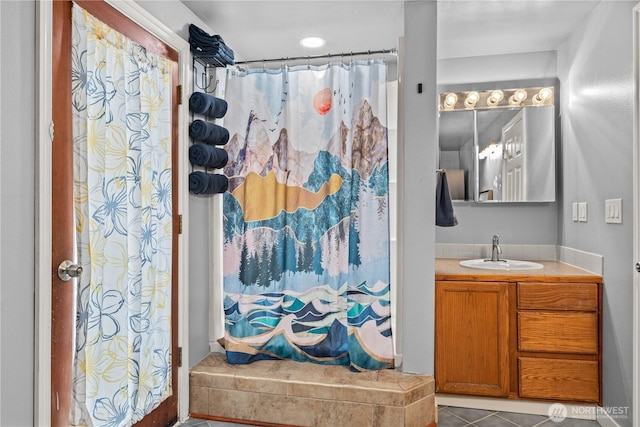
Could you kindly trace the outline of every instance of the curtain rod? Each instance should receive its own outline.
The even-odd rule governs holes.
[[[391,49],[387,49],[371,51],[349,52],[348,53],[332,54],[314,55],[280,58],[241,61],[235,62],[235,65],[254,63],[279,62],[299,60],[307,60],[328,58],[337,57],[364,56],[363,55],[387,54],[389,53],[394,54],[398,53],[396,47]]]

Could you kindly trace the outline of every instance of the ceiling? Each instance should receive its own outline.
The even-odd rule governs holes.
[[[584,20],[600,2],[600,0],[583,0],[561,1],[548,0],[474,1],[443,0],[438,2],[438,58],[478,56],[524,52],[534,52],[555,50]]]
[[[256,60],[325,54],[336,54],[365,51],[385,50],[396,47],[398,38],[404,34],[404,1],[386,0],[324,1],[303,0],[275,1],[258,0],[254,1],[180,0],[223,38],[236,53],[236,60]],[[440,0],[438,4],[438,58],[446,58],[554,50],[585,18],[601,0],[581,0],[565,1],[543,0]],[[302,48],[297,41],[307,35],[318,35],[328,40],[324,47],[313,50]]]

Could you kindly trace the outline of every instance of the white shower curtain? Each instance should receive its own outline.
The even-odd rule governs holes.
[[[72,45],[72,86],[74,141],[74,195],[76,219],[77,257],[85,272],[77,284],[76,333],[71,425],[126,426],[140,420],[171,394],[171,261],[172,257],[171,150],[171,61],[151,53],[74,5]]]

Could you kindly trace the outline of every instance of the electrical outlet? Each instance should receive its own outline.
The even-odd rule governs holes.
[[[578,222],[578,204],[577,202],[573,202],[572,205],[572,218],[574,222]]]
[[[587,202],[580,202],[578,205],[578,221],[581,222],[587,222]]]
[[[622,199],[606,199],[605,202],[605,223],[622,223]]]

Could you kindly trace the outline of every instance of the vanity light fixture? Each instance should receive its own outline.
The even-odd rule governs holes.
[[[300,45],[307,48],[318,48],[323,46],[326,44],[326,40],[320,37],[314,36],[308,36],[310,37],[305,37],[300,40]]]
[[[549,87],[536,87],[505,89],[492,89],[480,91],[444,92],[439,95],[440,103],[440,111],[473,110],[504,108],[535,107],[544,106],[554,106],[554,86]],[[465,100],[459,103],[458,100]]]
[[[476,104],[480,98],[479,92],[475,91],[470,91],[472,92],[468,92],[464,102],[465,107],[469,108],[473,108]]]
[[[457,102],[458,98],[457,94],[453,93],[448,93],[445,97],[444,99],[443,106],[445,110],[453,110]]]

